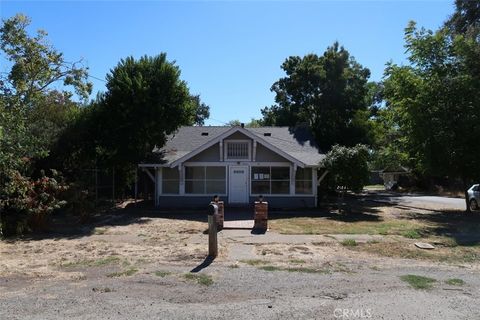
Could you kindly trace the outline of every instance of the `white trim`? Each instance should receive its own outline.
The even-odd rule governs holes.
[[[220,162],[223,162],[224,159],[223,154],[223,140],[220,140],[219,143],[219,156]]]
[[[223,179],[207,179],[206,176],[206,167],[214,167],[212,166],[219,167],[223,167],[225,171],[225,191],[227,192],[228,184],[227,180],[228,172],[228,167],[225,165],[204,165],[200,166],[196,165],[186,165],[186,162],[184,166],[184,170],[186,170],[186,167],[204,167],[205,169],[205,180],[204,178],[205,184],[205,192],[206,190],[206,181],[220,181]],[[215,194],[209,193],[200,194],[198,193],[189,193],[185,192],[184,195],[189,196],[193,195],[194,196],[211,196]],[[186,179],[186,177],[184,174],[184,182],[189,181],[194,181],[199,179]],[[216,195],[221,196],[227,196],[227,193],[220,193],[216,193]]]
[[[185,195],[185,175],[184,166],[180,165],[178,166],[179,174],[179,195]]]
[[[225,146],[224,150],[223,161],[235,162],[242,161],[251,161],[251,150],[252,142],[251,140],[243,139],[225,139],[224,142]],[[247,150],[249,155],[245,158],[240,158],[232,159],[228,157],[228,146],[229,144],[233,144],[236,143],[247,143],[248,145]]]
[[[312,192],[310,193],[304,193],[302,194],[300,193],[296,195],[304,195],[311,196],[315,196],[316,191],[316,182],[315,184],[316,178],[316,168],[304,168],[302,169],[308,170],[308,169],[312,170],[312,175],[311,180],[300,179],[297,181],[302,181],[307,182],[305,181],[310,181],[312,186]],[[296,174],[295,177],[294,183],[296,184],[297,180],[296,179]],[[296,189],[295,192],[296,194]]]
[[[229,179],[228,188],[228,203],[231,204],[248,204],[249,202],[249,196],[250,192],[249,188],[250,176],[250,167],[247,165],[231,165],[229,166],[228,167],[228,175]],[[231,181],[232,181],[231,176],[231,171],[238,169],[245,169],[246,182],[245,191],[245,197],[242,202],[232,202],[232,189],[231,191],[232,186]]]
[[[318,183],[319,185],[328,173],[328,170],[325,170],[322,175],[318,178]]]
[[[264,167],[285,167],[283,166],[288,167],[292,164],[289,162],[254,162],[256,163],[251,163],[251,166],[254,167],[259,167],[257,166]]]
[[[148,168],[165,167],[170,167],[170,165],[166,164],[138,164],[138,167],[141,168]]]
[[[297,165],[295,164],[291,164],[290,169],[290,195],[294,195],[296,192],[296,177]]]
[[[252,133],[245,129],[240,127],[233,127],[224,133],[209,141],[187,154],[172,162],[169,166],[174,167],[187,160],[217,143],[226,138],[234,133],[239,132],[245,135],[255,141],[259,142],[265,147],[278,154],[290,161],[297,164],[299,167],[304,168],[306,165],[302,162],[269,143],[257,135]]]
[[[290,189],[291,191],[291,172],[292,170],[290,162],[285,165],[283,165],[280,163],[276,163],[276,165],[262,165],[262,164],[250,166],[249,179],[249,193],[251,197],[260,196],[258,195],[269,196],[290,196],[291,194]],[[252,174],[251,169],[252,171],[252,167],[269,167],[270,169],[270,174],[269,178],[270,186],[270,191],[271,193],[272,186],[271,167],[287,167],[289,170],[289,193],[281,194],[270,194],[272,193],[264,194],[255,194],[251,193],[253,180],[251,178]],[[273,179],[273,181],[284,181],[286,180],[280,179]],[[268,180],[263,180],[266,181]]]
[[[155,178],[149,170],[148,168],[143,168],[142,171],[146,173],[152,181],[153,182],[155,183]]]

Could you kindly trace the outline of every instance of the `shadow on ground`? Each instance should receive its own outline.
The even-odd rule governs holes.
[[[160,218],[203,222],[207,223],[207,215],[205,210],[196,209],[182,210],[177,209],[159,210],[154,208],[151,202],[140,202],[136,204],[131,203],[124,208],[114,208],[102,211],[97,213],[84,222],[78,217],[62,213],[55,214],[51,217],[51,221],[48,232],[28,234],[20,237],[11,237],[4,240],[10,242],[49,239],[58,239],[62,238],[73,239],[91,235],[94,234],[96,228],[115,226],[124,226],[132,224],[138,224],[147,223],[149,218]]]
[[[134,224],[148,223],[148,218],[158,218],[204,222],[207,223],[207,216],[206,209],[155,209],[150,201],[135,204],[131,203],[124,208],[117,208],[103,211],[95,215],[86,223],[80,223],[80,218],[59,214],[53,216],[50,232],[8,239],[6,241],[17,241],[64,238],[71,239],[87,236],[93,234],[96,228],[112,226],[123,226]],[[364,195],[350,195],[342,199],[333,199],[333,201],[325,201],[321,208],[302,208],[291,210],[278,210],[271,208],[269,214],[269,220],[305,217],[310,218],[320,218],[349,223],[365,221],[373,222],[382,221],[381,208],[390,207],[403,208],[397,203],[379,201],[380,195]],[[453,239],[460,245],[480,245],[480,214],[476,213],[468,214],[462,211],[443,211],[427,210],[423,207],[418,209],[429,213],[418,213],[417,207],[395,216],[399,219],[410,219],[420,221],[427,224],[426,232],[431,235],[449,237]],[[225,220],[253,220],[253,206],[241,208],[225,207]]]

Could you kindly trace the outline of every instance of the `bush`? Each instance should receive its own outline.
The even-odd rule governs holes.
[[[47,218],[54,210],[63,206],[66,203],[58,198],[59,194],[66,190],[67,186],[63,184],[61,175],[52,169],[52,176],[48,178],[42,170],[40,178],[35,180],[24,176],[19,171],[13,171],[9,174],[3,190],[1,191],[0,206],[1,213],[0,218],[0,234],[5,237],[24,233],[28,230],[38,231],[39,230],[45,230],[47,223]]]
[[[361,191],[368,182],[370,173],[368,167],[369,153],[368,148],[364,145],[358,144],[353,147],[347,147],[338,145],[334,145],[321,163],[329,173],[329,181],[336,187],[341,187],[342,190],[348,189],[357,192]]]

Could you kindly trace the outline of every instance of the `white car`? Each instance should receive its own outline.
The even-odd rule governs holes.
[[[479,209],[480,197],[480,186],[479,184],[475,184],[469,189],[468,190],[468,196],[470,208],[472,210],[477,210]]]

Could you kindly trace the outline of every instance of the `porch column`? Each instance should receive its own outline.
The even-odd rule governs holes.
[[[295,182],[297,166],[296,164],[291,164],[290,167],[290,195],[295,195],[296,190],[295,186]]]
[[[158,206],[159,185],[159,171],[157,167],[154,167],[154,187],[155,185],[154,194],[154,205],[155,207]]]
[[[158,177],[157,182],[158,180],[157,193],[157,199],[159,199],[159,198],[163,192],[163,169],[164,168],[160,167],[158,169]]]
[[[184,195],[185,193],[185,185],[184,172],[183,168],[184,168],[182,164],[179,164],[178,168],[179,172],[179,186],[180,188],[179,193],[180,195]]]
[[[220,152],[219,157],[220,161],[223,161],[223,140],[220,140],[219,145],[219,154]]]

